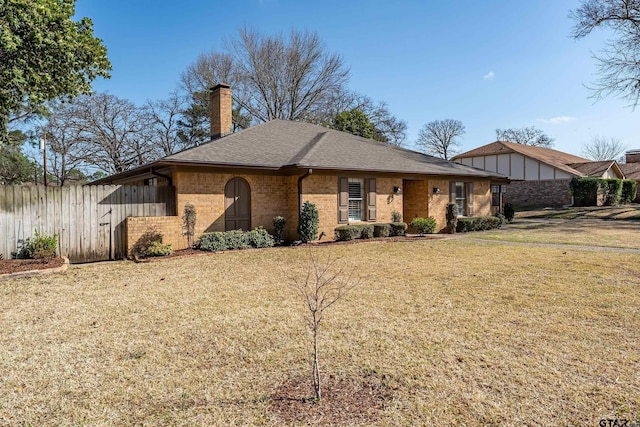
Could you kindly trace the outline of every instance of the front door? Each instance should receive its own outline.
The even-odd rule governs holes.
[[[228,181],[225,187],[225,231],[240,229],[246,231],[250,230],[251,224],[251,197],[249,184],[243,178],[235,177]]]

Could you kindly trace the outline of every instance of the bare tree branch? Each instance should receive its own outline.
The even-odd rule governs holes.
[[[451,157],[456,154],[459,146],[458,138],[462,136],[465,132],[465,128],[461,121],[449,119],[438,120],[427,123],[423,127],[419,132],[417,145],[422,148],[425,153],[439,157],[447,160]]]
[[[498,141],[510,142],[525,145],[544,147],[552,147],[554,139],[547,135],[541,130],[532,126],[528,127],[503,129],[496,129],[496,137]]]
[[[593,85],[588,88],[592,90],[594,98],[599,99],[610,94],[620,97],[629,101],[631,106],[635,108],[640,101],[640,0],[582,0],[581,6],[570,12],[570,17],[576,22],[570,35],[576,39],[580,39],[588,35],[597,28],[605,28],[611,31],[614,37],[606,43],[606,47],[598,54],[592,54],[598,65],[598,78]]]
[[[587,143],[583,146],[582,153],[583,156],[589,159],[597,161],[602,160],[613,160],[619,158],[621,154],[625,151],[625,147],[621,140],[613,137],[609,138],[596,135],[592,137],[591,141]]]

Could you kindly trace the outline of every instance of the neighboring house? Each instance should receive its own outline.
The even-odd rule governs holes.
[[[593,161],[552,149],[501,141],[497,141],[453,157],[453,160],[462,164],[506,175],[512,180],[505,193],[501,195],[504,202],[508,202],[520,207],[534,207],[561,206],[573,204],[569,188],[569,183],[573,177],[582,177],[625,178],[624,174],[615,160],[599,161]],[[501,190],[494,187],[495,192]]]
[[[619,165],[625,175],[626,178],[636,180],[640,185],[640,149],[636,150],[626,151],[625,163]],[[635,201],[636,203],[640,203],[640,191],[638,191]]]
[[[491,211],[491,184],[507,184],[509,179],[497,173],[489,172],[308,123],[276,120],[254,126],[236,133],[231,133],[231,88],[226,85],[217,85],[211,92],[211,127],[212,141],[125,172],[102,179],[96,183],[170,185],[175,187],[177,216],[133,218],[127,220],[128,243],[129,247],[148,229],[156,229],[176,248],[186,248],[186,239],[181,234],[181,215],[187,203],[194,204],[197,213],[196,236],[204,232],[254,228],[260,226],[272,231],[273,217],[280,215],[286,219],[286,237],[295,240],[300,209],[305,200],[314,203],[319,211],[319,230],[328,239],[334,239],[334,228],[342,224],[365,222],[390,222],[393,210],[400,212],[407,223],[416,216],[436,218],[438,230],[444,229],[446,205],[450,200],[458,203],[462,215],[489,215]]]

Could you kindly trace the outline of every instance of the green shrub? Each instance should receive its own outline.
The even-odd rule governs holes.
[[[145,256],[152,257],[167,256],[173,253],[172,244],[163,244],[157,241],[154,241],[148,246],[146,251]]]
[[[257,248],[273,247],[276,244],[274,238],[263,227],[259,227],[250,231],[234,230],[223,232],[211,232],[202,234],[196,242],[194,247],[199,250],[215,252],[238,249],[246,249],[250,247]]]
[[[391,218],[392,222],[397,223],[402,222],[402,215],[397,211],[392,211],[391,216]]]
[[[48,236],[47,234],[41,235],[39,234],[38,230],[34,230],[34,237],[26,239],[18,254],[18,258],[35,259],[49,259],[55,257],[56,253],[58,235]]]
[[[505,203],[503,207],[503,213],[506,220],[510,223],[512,222],[515,216],[515,210],[514,206],[510,203]]]
[[[204,251],[217,252],[227,250],[225,235],[225,233],[221,232],[210,232],[206,233],[203,233],[200,237],[196,242],[194,246],[196,249]]]
[[[335,228],[335,236],[336,240],[341,241],[348,241],[360,238],[362,232],[362,228],[356,225],[344,225]]]
[[[236,249],[246,249],[250,247],[248,242],[247,233],[242,230],[238,229],[239,230],[232,230],[224,232],[225,242],[227,249],[231,250]]]
[[[318,238],[319,218],[319,214],[316,206],[312,203],[308,201],[305,201],[300,215],[300,219],[298,227],[298,234],[300,239],[304,242],[309,242]]]
[[[390,226],[390,236],[404,236],[408,227],[407,223],[401,222],[393,222],[389,224]]]
[[[620,204],[622,194],[623,186],[623,181],[620,179],[613,178],[611,179],[603,179],[600,181],[601,187],[601,193],[603,194],[604,198],[603,204],[606,206],[614,206]]]
[[[570,191],[574,199],[574,206],[597,206],[597,201],[598,193],[600,189],[600,183],[601,179],[592,177],[574,177],[570,182]],[[509,217],[505,211],[505,216]]]
[[[494,216],[500,220],[500,226],[504,225],[508,222],[505,215],[499,212],[497,212]]]
[[[285,218],[281,216],[276,216],[273,220],[274,236],[276,243],[280,244],[284,241],[283,237],[284,235],[284,230],[286,222]]]
[[[411,227],[420,233],[420,235],[429,234],[433,234],[435,230],[437,225],[436,220],[432,217],[425,218],[421,217],[415,217],[411,222]]]
[[[621,203],[626,204],[630,203],[634,201],[637,195],[638,185],[637,180],[627,179],[622,181]]]
[[[365,239],[369,239],[373,237],[374,233],[374,228],[373,224],[363,224],[358,226],[361,228],[360,238]]]
[[[274,237],[269,234],[264,228],[259,227],[246,233],[246,240],[249,246],[254,248],[258,248],[273,247],[275,243]]]
[[[374,237],[386,237],[390,236],[391,228],[390,224],[373,224],[374,231],[373,232]]]
[[[458,209],[457,204],[453,203],[448,203],[446,209],[446,229],[449,234],[454,234],[456,230],[457,221],[458,215]]]
[[[456,232],[462,232],[481,231],[498,228],[500,227],[500,219],[494,216],[484,216],[480,217],[462,217],[458,218]]]
[[[140,236],[140,237],[132,247],[130,253],[132,256],[145,257],[149,256],[148,252],[150,247],[155,243],[162,244],[163,239],[163,235],[159,232],[155,230],[151,229]]]

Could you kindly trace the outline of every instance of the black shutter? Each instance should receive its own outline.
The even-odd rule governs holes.
[[[367,203],[368,213],[367,217],[368,221],[376,221],[376,215],[377,211],[376,206],[376,178],[368,178],[368,184]]]

